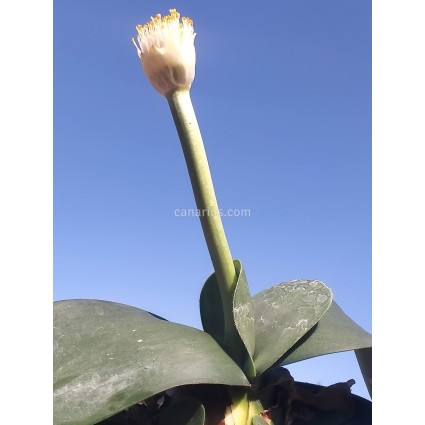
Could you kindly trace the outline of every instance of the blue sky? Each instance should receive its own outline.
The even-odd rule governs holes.
[[[351,318],[368,331],[372,331],[371,218],[371,2],[366,0],[272,1],[265,3],[241,1],[154,1],[55,1],[54,12],[54,299],[95,298],[120,302],[151,311],[173,321],[201,328],[198,303],[201,286],[213,270],[197,217],[177,217],[174,210],[196,208],[181,148],[166,100],[153,90],[143,73],[132,40],[136,24],[142,24],[157,13],[166,14],[171,7],[193,19],[196,34],[197,66],[191,95],[204,139],[220,208],[226,209],[249,209],[250,216],[222,218],[233,256],[243,262],[252,295],[284,280],[303,278],[323,280],[333,291],[335,300]],[[368,398],[353,352],[318,358],[289,367],[295,379],[326,385],[351,378],[357,380],[352,392]]]

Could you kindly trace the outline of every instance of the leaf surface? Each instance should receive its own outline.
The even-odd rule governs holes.
[[[159,425],[204,425],[205,421],[205,408],[198,400],[188,397],[178,399],[169,406],[163,413],[159,415],[158,422]]]
[[[296,281],[284,282],[265,290],[256,295],[252,299],[252,305],[254,314],[255,338],[255,346],[254,363],[258,374],[262,373],[282,357],[302,337],[317,323],[329,307],[332,301],[332,292],[325,284],[316,280],[294,280]]]
[[[255,336],[253,312],[250,294],[247,281],[243,267],[239,260],[234,260],[235,267],[237,275],[237,280],[235,284],[231,295],[232,299],[233,321],[230,325],[233,329],[225,329],[225,325],[223,305],[219,288],[215,273],[210,276],[205,283],[200,295],[200,310],[202,322],[204,330],[212,336],[234,360],[238,364],[248,377],[255,378],[255,369],[252,356],[253,356],[255,345]],[[225,335],[230,335],[231,346],[227,346]]]
[[[69,300],[54,303],[54,424],[59,425],[91,425],[111,416],[132,405],[153,395],[176,386],[201,383],[248,386],[248,382],[242,371],[222,349],[210,335],[197,329],[163,320],[143,310],[117,303],[95,300]]]
[[[371,334],[367,332],[357,324],[348,316],[342,310],[334,300],[330,307],[313,329],[309,332],[281,358],[280,364],[285,365],[318,356],[333,353],[371,347],[372,343],[372,339]]]

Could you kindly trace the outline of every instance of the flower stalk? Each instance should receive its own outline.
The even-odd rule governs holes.
[[[166,96],[169,104],[174,121],[181,143],[189,174],[199,214],[202,227],[213,265],[219,282],[221,282],[229,291],[235,282],[236,274],[231,253],[224,230],[216,197],[205,149],[190,95],[189,90],[177,90]]]
[[[166,96],[169,104],[174,121],[181,143],[189,174],[204,235],[213,265],[219,284],[222,300],[228,299],[233,292],[233,286],[236,281],[236,273],[232,257],[223,226],[210,171],[206,154],[200,130],[190,96],[189,90],[176,90]],[[225,311],[230,310],[225,307]]]
[[[179,135],[191,182],[197,207],[200,212],[200,219],[204,235],[216,275],[224,311],[224,345],[231,355],[240,351],[237,345],[238,336],[233,317],[233,295],[237,279],[237,275],[221,219],[204,145],[190,96],[190,90],[195,74],[196,55],[194,45],[195,34],[192,21],[188,18],[183,17],[180,23],[180,14],[173,8],[169,15],[162,18],[159,14],[144,25],[137,25],[137,41],[133,39],[145,74],[156,90],[166,97]]]

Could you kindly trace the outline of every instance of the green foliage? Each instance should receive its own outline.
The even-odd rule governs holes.
[[[256,339],[256,348],[254,358],[254,363],[258,373],[260,374],[269,368],[318,322],[330,306],[332,299],[332,291],[322,283],[316,280],[298,280],[279,284],[261,292],[252,298],[252,303],[254,312]]]
[[[255,346],[255,338],[254,321],[250,294],[243,266],[239,260],[234,261],[237,277],[232,296],[233,318],[232,329],[225,329],[224,311],[218,284],[215,273],[208,278],[201,292],[200,301],[200,311],[202,323],[204,330],[215,338],[222,347],[234,360],[241,368],[248,378],[254,378],[256,375],[253,357]],[[227,346],[225,335],[226,332],[232,336],[232,346]]]
[[[372,343],[370,334],[363,329],[344,313],[334,300],[331,305],[316,326],[309,331],[299,342],[293,345],[291,349],[287,350],[280,360],[278,364],[285,365],[321,355],[345,351],[370,347]]]
[[[140,309],[112,302],[93,300],[68,300],[54,303],[54,424],[59,425],[92,425],[154,395],[175,387],[200,384],[215,384],[250,388],[249,380],[255,381],[273,366],[279,364],[283,365],[329,353],[354,349],[363,350],[371,346],[371,336],[349,318],[332,299],[332,292],[320,281],[301,280],[282,283],[259,293],[251,298],[242,264],[235,260],[238,276],[233,298],[234,329],[240,337],[239,351],[231,353],[233,359],[226,353],[223,309],[215,275],[210,276],[202,290],[200,304],[204,332],[190,327],[170,322]],[[164,410],[160,425],[174,424],[203,425],[205,418],[204,406],[191,398],[185,398]],[[259,416],[252,418],[255,424],[263,424],[263,419]]]
[[[205,419],[205,407],[197,400],[190,397],[185,397],[176,400],[158,417],[158,425],[167,425],[171,424],[176,425],[204,425]]]
[[[370,345],[365,348],[359,349],[355,349],[355,354],[366,385],[368,389],[370,395],[372,398],[372,346],[370,341]]]
[[[226,354],[209,334],[193,328],[159,319],[148,312],[132,307],[106,301],[86,300],[71,300],[54,303],[54,424],[90,425],[95,423],[155,394],[176,386],[202,383],[247,386],[248,382],[244,374]]]

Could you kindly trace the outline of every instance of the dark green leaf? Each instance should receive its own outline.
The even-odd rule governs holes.
[[[188,397],[178,399],[174,402],[163,412],[159,415],[158,422],[159,425],[204,425],[205,419],[205,408],[198,400]]]
[[[211,335],[223,348],[224,344],[224,333],[225,331],[223,306],[217,280],[214,272],[206,281],[202,289],[200,297],[200,311],[201,319],[204,331]]]
[[[111,302],[92,300],[71,300],[54,303],[54,421],[56,425],[90,425],[100,421],[138,402],[172,387],[188,384],[204,383],[247,386],[248,382],[243,373],[208,334],[196,329],[159,319],[145,311],[132,307]]]
[[[367,388],[370,395],[372,398],[372,348],[355,349],[355,354],[360,368]]]
[[[334,300],[330,307],[320,320],[317,325],[309,332],[280,359],[279,364],[285,365],[321,355],[344,351],[371,347],[372,342],[370,334],[363,329],[347,316],[337,304]]]
[[[251,358],[253,358],[255,346],[255,334],[253,312],[251,302],[251,298],[245,273],[243,266],[239,260],[234,261],[238,277],[233,300],[233,311],[236,327],[247,350]]]
[[[329,288],[319,281],[315,280],[298,280],[282,283],[259,293],[252,298],[252,304],[254,313],[256,342],[254,362],[258,375],[274,364],[285,353],[307,332],[316,324],[330,306],[332,299],[332,294]]]
[[[204,330],[212,336],[234,360],[238,364],[248,377],[255,377],[255,369],[252,357],[255,345],[255,339],[254,322],[252,312],[251,299],[245,274],[240,260],[234,260],[235,267],[237,274],[237,281],[234,287],[233,298],[233,323],[231,323],[232,329],[225,329],[225,325],[223,305],[218,284],[215,273],[208,278],[201,292],[200,303],[201,318]],[[226,332],[230,335],[231,347],[226,343],[225,336]]]

